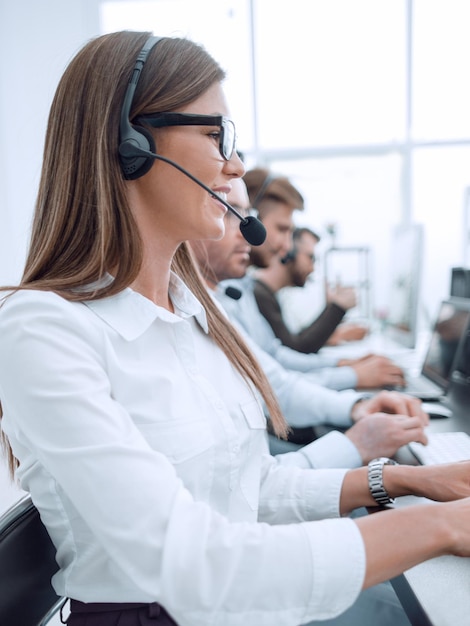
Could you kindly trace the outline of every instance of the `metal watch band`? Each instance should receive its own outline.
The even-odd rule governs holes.
[[[370,461],[368,465],[368,481],[370,493],[379,506],[393,503],[394,499],[390,498],[389,494],[385,489],[383,483],[383,469],[384,465],[396,465],[397,463],[392,459],[385,457],[380,457]]]

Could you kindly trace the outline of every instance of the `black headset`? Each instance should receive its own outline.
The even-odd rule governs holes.
[[[298,250],[297,247],[297,243],[298,237],[294,234],[300,230],[297,227],[292,234],[292,247],[282,259],[281,257],[281,263],[284,264],[289,264],[287,263],[292,262],[296,260]]]
[[[142,176],[148,172],[154,163],[154,157],[135,153],[135,149],[150,152],[156,152],[155,142],[151,133],[141,126],[132,125],[129,117],[136,88],[144,65],[151,50],[161,39],[161,37],[152,36],[147,39],[138,56],[130,79],[124,99],[120,117],[119,150],[119,158],[124,178],[128,180],[133,180]]]
[[[294,244],[294,246],[285,256],[281,258],[281,263],[285,265],[286,264],[295,260],[297,255],[297,250],[295,246]]]
[[[258,204],[263,198],[270,183],[276,180],[277,176],[271,173],[268,173],[259,190],[258,191],[252,204],[254,209],[258,211]],[[297,252],[296,248],[294,244],[293,248],[283,257],[280,260],[282,264],[286,264],[290,262],[295,260]]]
[[[264,196],[268,186],[271,182],[277,178],[275,175],[268,173],[256,195],[252,203],[252,208],[258,211],[258,205]]]
[[[131,124],[130,113],[136,87],[146,60],[150,51],[162,38],[151,35],[146,42],[138,55],[127,89],[124,99],[120,117],[119,140],[118,152],[121,169],[125,179],[132,180],[139,178],[148,172],[156,159],[166,162],[181,172],[202,188],[213,197],[217,197],[220,202],[240,220],[240,230],[243,236],[250,245],[261,245],[266,239],[266,230],[259,220],[252,216],[243,216],[225,200],[192,174],[177,163],[157,153],[155,143],[151,133],[141,126]]]
[[[314,237],[317,241],[320,241],[320,236],[318,235],[310,229],[305,227],[295,227],[293,234],[293,244],[291,249],[281,260],[281,264],[286,264],[290,262],[295,261],[298,252],[298,248],[297,244],[299,240],[303,233],[308,233]],[[315,262],[315,255],[313,255],[312,261]]]

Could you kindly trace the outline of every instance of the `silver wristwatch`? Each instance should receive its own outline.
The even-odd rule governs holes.
[[[370,493],[379,506],[393,503],[394,499],[390,498],[389,494],[385,489],[383,483],[383,469],[384,465],[396,465],[397,463],[392,459],[385,457],[382,457],[371,460],[368,464],[368,481]]]

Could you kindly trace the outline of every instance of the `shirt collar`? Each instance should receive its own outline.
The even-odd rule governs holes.
[[[110,297],[84,302],[84,304],[125,339],[129,341],[135,340],[145,332],[157,318],[168,323],[177,323],[183,319],[194,317],[206,334],[208,330],[206,313],[202,305],[179,277],[172,272],[170,278],[169,293],[177,314],[172,313],[166,309],[157,305],[147,298],[130,288],[126,288],[122,292]]]

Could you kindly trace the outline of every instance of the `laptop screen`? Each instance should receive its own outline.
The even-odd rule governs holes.
[[[469,324],[466,329],[463,337],[458,349],[452,375],[452,379],[456,381],[465,384],[467,387],[470,383],[470,319]]]
[[[462,298],[452,298],[442,302],[433,329],[430,343],[423,366],[423,374],[444,389],[448,387],[460,339],[466,330],[470,319],[470,300]]]

